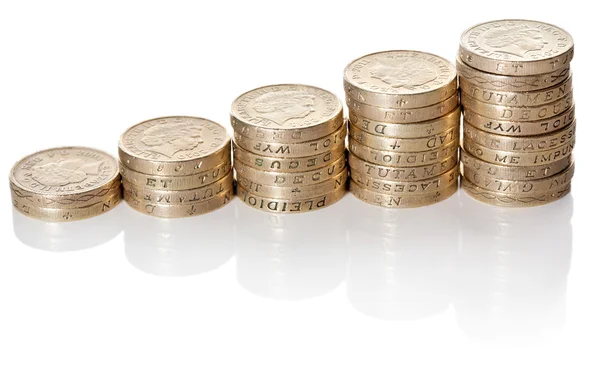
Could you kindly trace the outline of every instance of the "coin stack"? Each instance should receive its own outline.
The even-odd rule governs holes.
[[[349,165],[351,178],[350,191],[360,200],[376,205],[393,208],[418,207],[435,203],[451,196],[458,188],[458,159],[460,111],[458,104],[457,79],[455,67],[448,61],[432,54],[415,51],[388,51],[368,55],[351,62],[344,71],[344,85],[350,118],[348,125],[349,134]]]
[[[234,165],[237,181],[237,195],[246,204],[257,209],[274,213],[295,213],[312,211],[326,207],[338,201],[345,193],[347,176],[345,147],[346,129],[343,118],[343,108],[339,99],[328,91],[312,86],[288,84],[267,86],[244,93],[233,102],[231,109],[231,123],[234,130]]]
[[[119,146],[120,169],[123,182],[124,200],[134,209],[143,213],[159,217],[188,217],[202,214],[218,209],[229,202],[233,193],[233,175],[231,167],[231,142],[227,135],[226,129],[214,122],[201,118],[182,116],[172,116],[153,119],[137,124],[126,131],[120,138]]]
[[[574,52],[573,40],[568,33],[556,26],[540,22],[521,20],[503,20],[479,24],[465,31],[461,38],[457,62],[463,110],[462,186],[471,197],[483,202],[500,206],[519,207],[542,205],[559,199],[569,193],[574,170],[572,155],[575,141],[575,122],[570,65]]]
[[[83,147],[61,147],[41,151],[28,156],[17,162],[10,172],[10,189],[14,207],[23,214],[41,220],[59,222],[79,220],[99,215],[108,211],[117,205],[121,199],[121,185],[117,162],[115,158],[99,150]]]

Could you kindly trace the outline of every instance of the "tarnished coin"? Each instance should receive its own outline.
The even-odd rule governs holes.
[[[559,173],[568,167],[572,162],[572,157],[567,157],[551,163],[543,165],[523,166],[505,166],[483,161],[472,155],[464,149],[461,153],[461,162],[464,166],[476,171],[481,174],[489,177],[510,180],[533,180],[548,177]]]
[[[124,199],[131,208],[142,213],[158,217],[171,218],[190,217],[208,213],[224,206],[230,201],[233,195],[233,190],[230,189],[205,200],[191,203],[173,205],[150,203],[138,197],[130,195],[128,192],[124,192]]]
[[[292,143],[309,141],[327,136],[339,128],[343,122],[343,107],[341,101],[333,94],[325,90],[313,86],[294,84],[281,84],[261,87],[242,94],[233,103],[231,107],[231,123],[235,132],[255,140]]]
[[[444,188],[433,193],[411,195],[409,194],[395,194],[397,195],[386,194],[366,189],[351,180],[350,185],[350,192],[360,200],[370,204],[388,208],[415,208],[430,205],[446,199],[450,197],[459,189],[457,184]]]
[[[452,142],[438,149],[419,152],[409,152],[403,153],[387,151],[377,150],[361,144],[352,138],[349,138],[349,159],[354,155],[358,158],[374,164],[395,167],[413,167],[434,164],[451,157],[458,158],[459,141]]]
[[[556,26],[546,23],[528,20],[497,20],[476,25],[466,30],[461,37],[460,41],[459,56],[462,61],[472,67],[487,72],[503,75],[520,76],[550,73],[558,69],[568,66],[574,55],[574,46],[572,37],[567,32]]]
[[[44,221],[57,222],[77,221],[97,216],[107,212],[114,208],[121,200],[121,190],[116,195],[103,197],[103,200],[94,204],[87,206],[72,208],[54,208],[32,206],[26,201],[19,199],[13,199],[13,206],[21,213],[27,216]]]
[[[372,178],[395,181],[415,181],[432,179],[445,173],[455,168],[458,163],[458,155],[456,152],[448,157],[437,162],[426,165],[401,167],[393,167],[375,164],[364,160],[355,155],[351,152],[348,158],[348,163],[352,173],[357,172]]]
[[[289,199],[270,198],[257,195],[238,185],[237,190],[237,196],[247,205],[260,210],[273,213],[296,213],[309,212],[324,208],[333,204],[341,199],[344,195],[346,191],[346,187],[342,186],[328,193],[320,195],[316,197],[300,199],[293,198]]]
[[[14,197],[31,206],[35,206],[51,208],[71,208],[88,206],[104,201],[120,189],[120,178],[118,164],[115,158],[103,151],[84,147],[60,147],[41,151],[28,156],[22,159],[15,164],[10,173],[11,190]]]
[[[350,136],[363,145],[379,150],[398,152],[418,152],[437,149],[447,144],[458,140],[460,135],[459,127],[452,128],[442,133],[421,138],[391,138],[375,135],[365,131],[355,128],[352,124],[348,124],[348,129]]]
[[[130,169],[141,173],[159,176],[181,176],[194,174],[214,168],[230,159],[230,141],[225,128],[214,122],[203,118],[183,116],[173,116],[152,119],[138,124],[127,130],[121,137],[119,143],[119,154],[121,163]]]
[[[529,207],[543,205],[556,201],[565,196],[570,192],[571,187],[570,183],[555,189],[537,193],[527,194],[505,194],[483,189],[475,185],[465,178],[461,178],[461,186],[468,195],[477,200],[492,205],[508,207]]]
[[[373,53],[357,59],[348,65],[344,71],[344,86],[346,95],[354,100],[368,105],[385,108],[408,109],[423,107],[436,104],[448,98],[456,92],[457,86],[457,78],[456,71],[452,63],[438,56],[424,52],[399,50]]]

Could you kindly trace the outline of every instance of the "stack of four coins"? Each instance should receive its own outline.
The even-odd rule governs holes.
[[[231,142],[227,135],[225,128],[211,121],[201,118],[181,116],[152,119],[133,126],[124,133],[119,142],[120,167],[125,201],[134,209],[140,212],[159,217],[186,217],[198,215],[218,209],[229,202],[233,194],[233,174],[231,166]]]
[[[237,181],[237,195],[245,204],[264,211],[278,213],[293,213],[313,211],[330,205],[342,198],[345,192],[347,176],[345,149],[346,128],[344,124],[342,105],[338,98],[330,92],[311,86],[289,84],[262,87],[243,94],[233,102],[231,110],[231,123],[234,130],[234,165]]]
[[[344,85],[350,117],[349,124],[349,164],[351,176],[350,191],[361,200],[376,205],[395,208],[417,207],[431,204],[447,198],[456,192],[458,185],[458,157],[460,118],[456,71],[452,63],[435,55],[416,51],[387,51],[368,55],[354,61],[347,66],[344,73]]]

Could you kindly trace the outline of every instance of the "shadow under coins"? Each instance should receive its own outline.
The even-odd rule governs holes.
[[[333,290],[343,282],[346,268],[345,216],[349,204],[354,204],[346,197],[329,207],[308,213],[296,214],[271,214],[248,207],[239,200],[234,200],[236,208],[235,235],[235,251],[237,266],[237,280],[242,287],[257,295],[269,298],[287,300],[299,300],[323,295]]]
[[[142,271],[161,276],[183,276],[201,274],[216,269],[231,259],[234,253],[233,225],[234,221],[234,206],[231,202],[225,206],[215,211],[195,217],[167,219],[149,216],[128,208],[124,221],[124,235],[125,253],[128,260],[133,266]]]
[[[13,227],[15,235],[22,243],[33,248],[53,252],[60,252],[79,251],[101,245],[113,239],[120,234],[123,228],[123,218],[126,211],[125,204],[121,203],[111,210],[101,215],[79,221],[67,222],[51,222],[38,220],[24,215],[13,208]]]

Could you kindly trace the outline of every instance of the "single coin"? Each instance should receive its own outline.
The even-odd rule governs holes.
[[[564,81],[546,89],[526,92],[517,92],[489,90],[470,83],[465,79],[461,79],[460,85],[461,97],[468,96],[481,102],[502,106],[515,107],[534,107],[552,103],[564,97],[572,92],[572,76],[570,76]]]
[[[235,145],[233,147],[234,161],[247,165],[255,169],[273,172],[304,172],[318,169],[327,165],[341,157],[345,154],[345,143],[340,143],[325,153],[305,157],[287,158],[263,156],[245,150]]]
[[[349,138],[349,149],[351,154],[361,159],[374,164],[395,167],[413,167],[434,164],[451,157],[457,158],[458,155],[459,141],[452,142],[438,149],[421,152],[409,152],[405,153],[377,150],[361,144],[352,138]]]
[[[459,139],[460,133],[459,127],[452,128],[439,134],[422,138],[391,138],[375,135],[359,129],[349,123],[348,128],[349,135],[363,145],[376,149],[395,152],[417,152],[437,149],[447,144],[455,141]]]
[[[168,205],[169,204],[160,204],[150,203],[138,197],[130,195],[128,192],[124,192],[124,200],[131,208],[139,212],[157,217],[170,218],[190,217],[208,213],[224,206],[230,201],[233,195],[233,189],[231,189],[215,195],[211,198],[201,201],[192,203]]]
[[[418,123],[392,124],[368,119],[359,115],[352,111],[349,112],[349,123],[358,128],[369,133],[386,137],[401,138],[419,138],[439,134],[453,128],[459,127],[461,111],[460,106],[451,112],[437,119]]]
[[[305,185],[289,187],[274,186],[270,186],[254,182],[238,174],[237,184],[251,193],[256,194],[262,197],[285,199],[303,199],[315,197],[326,194],[346,184],[348,176],[348,170],[345,168],[335,176],[312,185]]]
[[[497,150],[519,152],[532,152],[553,149],[559,147],[575,137],[576,126],[576,122],[565,128],[551,133],[536,136],[520,137],[512,137],[493,134],[475,128],[465,121],[463,127],[464,137],[468,138],[475,143],[491,149]]]
[[[355,170],[352,171],[351,179],[363,188],[373,191],[391,195],[399,195],[426,194],[433,191],[438,191],[441,189],[447,188],[458,183],[459,169],[458,163],[454,168],[436,177],[425,180],[417,181],[410,181],[388,180],[378,179],[370,177],[364,174],[359,173]]]
[[[453,111],[457,106],[459,101],[458,97],[458,93],[454,93],[448,98],[433,105],[410,109],[395,109],[376,107],[347,98],[347,102],[349,110],[358,115],[378,121],[388,122],[393,124],[412,123],[421,122],[439,118]]]
[[[67,209],[65,208],[49,208],[33,206],[26,201],[19,199],[13,199],[13,205],[18,211],[27,216],[44,221],[58,222],[77,221],[97,216],[109,211],[117,205],[121,200],[121,192],[119,191],[116,195],[105,197],[103,201],[87,206]]]
[[[572,92],[560,99],[551,103],[533,107],[517,107],[499,106],[478,101],[466,95],[462,95],[461,102],[464,109],[470,110],[480,115],[494,119],[505,120],[512,120],[520,122],[538,121],[559,115],[569,109],[573,104]]]
[[[119,143],[119,155],[121,163],[130,169],[141,173],[159,176],[177,176],[190,175],[215,168],[230,159],[230,140],[224,127],[212,121],[202,118],[182,116],[173,116],[152,119],[138,124],[128,129],[121,137]]]
[[[518,166],[546,165],[568,157],[571,155],[575,144],[575,138],[573,138],[561,146],[554,149],[535,152],[511,152],[489,149],[473,142],[466,136],[463,140],[463,148],[471,154],[484,161],[501,165]]]
[[[510,180],[533,180],[548,177],[559,173],[567,168],[572,162],[572,157],[567,157],[551,163],[543,165],[525,166],[503,166],[483,161],[472,155],[464,149],[461,153],[461,163],[466,167],[488,177]]]
[[[448,98],[456,92],[457,86],[457,75],[453,64],[447,60],[438,56],[424,52],[399,50],[373,53],[357,59],[349,64],[344,71],[344,88],[348,97],[359,102],[378,107],[389,108],[417,108],[432,105]]]
[[[125,180],[123,182],[123,190],[126,195],[133,198],[134,197],[147,204],[170,205],[181,205],[198,203],[214,197],[224,192],[233,190],[233,171],[231,170],[222,178],[212,183],[196,189],[182,190],[166,190],[148,189],[143,186],[138,186]]]
[[[458,163],[458,155],[456,152],[452,155],[435,163],[421,166],[397,167],[391,167],[372,163],[364,160],[352,153],[349,154],[348,163],[352,174],[357,173],[367,176],[371,178],[392,181],[411,181],[428,180],[441,175],[455,168]]]
[[[290,144],[271,142],[266,142],[254,140],[243,136],[238,133],[234,133],[234,141],[237,146],[241,148],[260,155],[286,158],[295,157],[305,157],[326,152],[340,144],[345,142],[347,131],[347,127],[344,125],[333,133],[325,137],[305,142]]]
[[[564,82],[570,75],[570,67],[561,68],[549,73],[536,75],[520,76],[510,76],[493,74],[474,69],[465,64],[457,57],[456,65],[459,76],[459,83],[465,81],[483,88],[491,90],[525,92],[544,89],[552,87],[557,84]]]
[[[556,201],[565,196],[570,192],[571,185],[567,184],[556,189],[543,192],[528,194],[506,194],[495,192],[480,188],[469,181],[465,178],[461,178],[461,186],[468,195],[477,200],[492,205],[508,207],[532,207],[547,204]]]
[[[543,192],[556,189],[570,183],[574,175],[575,168],[573,163],[563,171],[555,175],[535,180],[529,180],[525,181],[519,180],[511,180],[492,178],[473,169],[463,166],[462,171],[462,175],[474,185],[484,189],[500,193],[513,194],[529,194]]]
[[[341,157],[327,165],[318,169],[305,172],[294,172],[290,173],[280,172],[269,172],[253,168],[240,162],[235,163],[236,174],[238,178],[243,177],[256,183],[271,186],[291,187],[311,185],[322,181],[336,175],[345,168],[346,162],[346,158],[343,154]]]
[[[568,110],[559,115],[542,120],[526,122],[499,120],[485,117],[465,108],[463,119],[477,129],[495,134],[507,136],[530,136],[546,134],[565,128],[575,121],[575,106],[571,106]]]
[[[291,143],[308,141],[327,136],[337,130],[343,124],[343,107],[341,101],[333,94],[323,89],[311,86],[295,84],[283,84],[262,87],[252,90],[241,95],[231,105],[231,123],[235,132],[253,140]]]
[[[425,206],[433,204],[449,198],[458,190],[458,184],[439,190],[434,193],[422,194],[400,194],[396,195],[384,194],[366,189],[362,187],[353,181],[350,181],[350,192],[360,200],[373,205],[390,208],[413,208]]]
[[[157,176],[140,173],[132,170],[120,163],[120,169],[123,180],[126,180],[131,183],[148,189],[167,190],[186,190],[199,188],[212,183],[226,176],[231,170],[231,162],[228,161],[215,168],[192,175],[184,176]]]
[[[82,207],[105,201],[115,189],[119,189],[120,178],[117,160],[110,155],[102,151],[85,147],[61,147],[41,151],[30,155],[17,162],[11,170],[9,179],[13,196],[31,206],[52,208],[69,207]]]
[[[260,210],[273,213],[297,213],[308,212],[324,208],[333,204],[341,199],[344,195],[346,191],[346,186],[341,186],[329,193],[310,198],[302,199],[286,199],[270,198],[257,195],[238,185],[237,192],[237,196],[247,205]]]
[[[574,55],[574,45],[572,37],[565,31],[558,27],[547,23],[528,20],[497,20],[476,25],[466,30],[462,35],[460,41],[459,56],[462,61],[470,66],[486,72],[504,75],[519,76],[549,73],[569,65]]]

